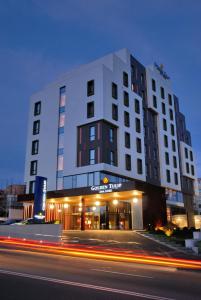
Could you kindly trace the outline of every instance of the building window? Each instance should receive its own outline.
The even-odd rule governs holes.
[[[137,159],[137,172],[138,174],[142,174],[143,172],[142,164],[142,160],[141,159]]]
[[[36,161],[31,161],[30,168],[30,175],[36,175],[37,173],[37,161],[35,160]]]
[[[63,171],[64,167],[64,156],[62,155],[58,155],[57,160],[57,171]]]
[[[39,140],[35,140],[33,141],[32,142],[32,152],[31,150],[32,155],[34,155],[38,154],[39,144]]]
[[[185,158],[188,159],[188,150],[189,149],[185,148]]]
[[[174,173],[174,177],[175,185],[178,185],[178,174],[176,173]]]
[[[193,153],[194,152],[190,151],[190,160],[193,161]]]
[[[189,167],[189,163],[186,163],[186,171],[189,175],[189,170],[190,172]]]
[[[125,132],[125,146],[126,148],[130,148],[130,134],[127,132]]]
[[[89,164],[91,165],[95,164],[95,151],[96,150],[92,149],[90,150],[89,151]]]
[[[169,105],[172,106],[172,97],[169,93],[168,96]]]
[[[164,88],[162,86],[160,89],[161,94],[161,98],[164,99],[165,99],[165,95]]]
[[[154,94],[153,96],[153,107],[156,108],[157,108],[157,98]]]
[[[59,127],[64,127],[65,123],[65,113],[60,113],[59,116]]]
[[[165,103],[162,102],[161,104],[162,106],[162,112],[165,116],[166,113],[166,110]]]
[[[194,177],[195,174],[194,167],[195,166],[191,165],[191,173]]]
[[[89,139],[90,141],[94,141],[96,137],[96,133],[95,126],[90,126],[89,133]]]
[[[165,152],[165,159],[166,165],[169,165],[169,156],[168,152]]]
[[[136,138],[136,150],[138,153],[142,153],[142,149],[141,140],[140,138]]]
[[[126,154],[125,157],[125,162],[126,170],[130,171],[131,169],[131,156],[128,154]]]
[[[30,194],[34,193],[35,189],[35,181],[30,181],[29,184],[29,194]]]
[[[114,151],[110,151],[110,164],[114,166],[115,164]]]
[[[173,156],[173,164],[174,168],[177,168],[177,160],[176,156]]]
[[[137,99],[135,99],[135,113],[140,114],[140,101]]]
[[[110,128],[109,131],[109,139],[112,144],[114,141],[114,128]]]
[[[170,183],[171,182],[170,171],[168,170],[166,170],[166,178],[168,183]]]
[[[166,131],[167,131],[167,123],[166,119],[163,119],[163,130]]]
[[[124,125],[127,127],[131,126],[130,125],[130,120],[129,113],[125,111],[124,112]]]
[[[119,98],[118,97],[118,91],[117,84],[116,84],[112,82],[112,97],[115,99]]]
[[[140,119],[136,118],[135,121],[136,128],[136,132],[140,133],[141,131],[141,124]]]
[[[125,90],[124,92],[124,105],[128,107],[129,107],[129,95]]]
[[[173,110],[171,108],[169,111],[170,120],[174,120]]]
[[[167,135],[164,135],[164,146],[167,147],[168,147],[168,139]]]
[[[87,82],[87,96],[91,96],[94,95],[94,80],[91,80]]]
[[[64,86],[60,88],[60,97],[59,104],[60,108],[63,108],[64,110],[66,99],[66,87]]]
[[[145,74],[141,73],[140,80],[141,80],[141,84],[144,84],[144,75]]]
[[[175,125],[171,124],[171,133],[173,137],[175,134],[174,126]]]
[[[118,106],[114,104],[112,104],[112,116],[113,120],[117,120],[116,121],[118,120]]]
[[[127,87],[128,87],[128,74],[125,72],[123,72],[123,85]]]
[[[37,102],[36,102],[34,106],[34,116],[40,115],[41,113],[41,101]]]
[[[88,103],[87,104],[87,118],[91,118],[94,117],[94,102],[93,101]]]
[[[156,91],[156,82],[153,78],[152,80],[152,89],[155,93]]]
[[[39,134],[40,130],[40,120],[36,120],[38,121],[34,121],[33,126],[33,135]]]
[[[176,152],[176,144],[175,140],[172,140],[172,151],[175,152]]]

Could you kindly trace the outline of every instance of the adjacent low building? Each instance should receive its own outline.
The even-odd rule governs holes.
[[[63,223],[65,229],[140,229],[150,226],[161,225],[173,220],[175,215],[182,214],[186,215],[188,226],[194,226],[193,206],[194,190],[194,182],[196,178],[195,162],[190,133],[186,128],[185,117],[180,111],[178,98],[173,92],[171,80],[162,67],[155,63],[151,66],[146,67],[142,64],[125,48],[69,72],[31,97],[29,117],[25,170],[26,194],[20,196],[19,201],[23,202],[27,212],[26,217],[31,217],[34,196],[35,176],[43,176],[47,178],[46,220],[58,220]]]

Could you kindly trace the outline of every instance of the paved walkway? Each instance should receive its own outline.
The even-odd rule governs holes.
[[[141,235],[141,234],[134,231],[121,231],[103,230],[95,231],[64,231],[62,240],[66,243],[71,244],[81,244],[87,246],[85,247],[93,248],[94,246],[99,247],[103,247],[108,250],[118,251],[120,250],[126,253],[136,253],[144,255],[151,255],[171,257],[193,258],[189,255],[183,253],[176,249],[171,249],[164,245],[162,245]]]

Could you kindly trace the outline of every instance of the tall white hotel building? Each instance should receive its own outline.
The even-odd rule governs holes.
[[[28,131],[25,170],[26,194],[20,196],[18,200],[23,201],[27,214],[31,217],[34,195],[35,176],[43,176],[47,178],[46,220],[60,220],[66,229],[141,229],[151,225],[156,226],[173,220],[174,215],[183,214],[187,216],[188,226],[194,226],[193,211],[194,183],[196,179],[195,163],[190,134],[186,127],[184,115],[180,112],[178,98],[174,94],[170,79],[160,66],[156,64],[146,67],[137,61],[125,48],[69,72],[31,97],[30,105]]]

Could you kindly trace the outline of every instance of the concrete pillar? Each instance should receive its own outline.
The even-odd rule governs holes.
[[[143,222],[142,205],[142,199],[140,198],[135,198],[138,199],[137,202],[133,202],[133,200],[131,200],[131,206],[132,222],[132,229],[135,230],[142,230],[143,228]]]
[[[81,218],[81,230],[84,231],[85,229],[85,200],[83,197],[81,201],[82,205]]]

